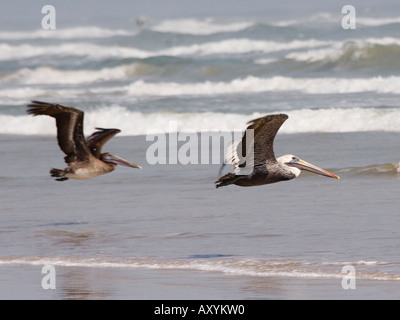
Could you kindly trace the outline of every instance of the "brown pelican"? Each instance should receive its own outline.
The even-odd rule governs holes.
[[[290,180],[299,176],[301,170],[309,171],[321,175],[338,179],[340,177],[304,161],[293,155],[285,155],[276,159],[273,150],[273,141],[279,129],[289,116],[282,114],[277,115],[269,115],[250,121],[246,131],[241,140],[232,143],[232,151],[226,153],[226,161],[234,166],[234,173],[229,173],[221,177],[215,182],[217,188],[233,184],[240,186],[256,186],[273,183],[281,181]],[[250,142],[250,146],[246,147],[246,143]],[[250,137],[246,137],[249,133]]]
[[[99,131],[94,132],[91,136],[85,139],[83,132],[83,126],[84,112],[78,109],[57,104],[36,101],[32,101],[28,106],[27,113],[35,116],[40,115],[47,115],[56,119],[57,133],[58,143],[62,151],[66,154],[65,161],[69,166],[63,170],[57,169],[52,169],[50,173],[52,177],[56,177],[58,181],[63,181],[69,179],[88,179],[113,171],[118,164],[133,168],[139,168],[141,167],[109,153],[101,153],[101,149],[107,141],[120,132],[120,129],[109,129],[95,128]]]

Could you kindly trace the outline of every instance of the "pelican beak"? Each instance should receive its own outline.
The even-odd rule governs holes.
[[[119,165],[122,165],[128,167],[141,169],[141,167],[126,160],[114,155],[109,154],[104,160],[104,161],[112,163]]]
[[[333,178],[338,179],[340,179],[340,177],[323,169],[320,168],[305,161],[300,159],[294,159],[286,164],[295,167],[299,168],[298,169],[307,171],[324,176]]]

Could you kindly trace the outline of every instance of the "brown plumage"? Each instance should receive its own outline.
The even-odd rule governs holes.
[[[229,173],[221,177],[215,182],[217,188],[233,184],[240,186],[256,186],[294,179],[300,174],[300,170],[307,170],[322,175],[338,179],[339,177],[322,169],[308,163],[292,155],[283,156],[277,159],[274,154],[273,143],[276,135],[282,125],[289,117],[285,114],[278,114],[276,115],[269,115],[250,121],[246,130],[241,140],[233,143],[231,146],[231,150],[226,156],[226,160],[233,165],[234,173]]]
[[[108,153],[101,153],[102,148],[107,141],[121,131],[118,129],[99,129],[86,139],[83,132],[83,126],[84,112],[76,108],[50,103],[37,101],[33,101],[28,106],[27,113],[34,116],[41,115],[47,115],[56,119],[57,133],[57,137],[58,143],[61,149],[66,155],[64,159],[68,166],[65,170],[57,169],[50,170],[51,176],[58,178],[57,181],[63,181],[69,178],[76,179],[86,179],[90,178],[113,171],[118,164],[134,168],[140,168],[140,167],[123,159]]]

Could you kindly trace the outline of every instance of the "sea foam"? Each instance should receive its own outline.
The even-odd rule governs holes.
[[[207,272],[218,272],[232,275],[264,277],[305,278],[314,279],[343,279],[341,268],[346,265],[340,262],[324,263],[278,259],[274,260],[243,258],[231,258],[189,259],[163,260],[151,258],[110,259],[55,257],[28,257],[16,258],[0,257],[0,265],[29,265],[36,266],[51,265],[55,267],[76,267],[98,269],[96,268],[124,269],[189,270]],[[383,281],[400,281],[400,274],[378,271],[375,267],[379,262],[361,264],[355,261],[352,265],[363,266],[363,270],[357,270],[357,279]]]
[[[99,82],[103,81],[120,80],[127,78],[129,76],[135,75],[137,67],[137,64],[128,64],[110,68],[103,68],[99,70],[61,70],[50,67],[40,67],[32,69],[26,68],[21,69],[12,73],[7,74],[0,78],[0,83],[18,82],[24,84],[75,84]]]
[[[137,34],[137,32],[132,30],[118,29],[114,29],[102,28],[94,26],[77,26],[79,27],[65,28],[61,28],[54,30],[50,30],[38,29],[31,31],[4,31],[0,32],[0,40],[18,40],[41,39],[59,39],[63,40],[74,39],[107,38],[109,37],[120,36],[133,36]]]
[[[95,127],[116,127],[122,130],[121,135],[144,135],[158,133],[168,133],[172,131],[187,132],[235,132],[245,129],[248,121],[265,115],[258,112],[249,114],[206,112],[162,112],[144,113],[136,111],[130,111],[126,108],[116,105],[85,112],[85,135],[91,134]],[[395,108],[380,109],[376,108],[363,109],[359,108],[346,108],[344,109],[320,109],[316,110],[304,109],[285,112],[290,117],[281,128],[279,133],[286,134],[320,132],[354,132],[377,131],[400,132],[400,110]],[[54,120],[49,117],[33,117],[26,115],[17,116],[0,114],[0,134],[42,135],[56,135]]]
[[[182,46],[173,46],[168,48],[149,51],[129,46],[120,46],[114,45],[110,46],[100,45],[88,42],[64,42],[59,45],[48,44],[44,45],[20,44],[0,43],[0,60],[28,59],[40,56],[72,56],[70,57],[83,56],[95,60],[111,58],[136,58],[141,59],[160,56],[200,56],[222,54],[239,54],[256,52],[263,53],[277,52],[283,50],[314,48],[330,44],[330,42],[311,39],[307,40],[295,40],[288,42],[283,42],[260,40],[255,40],[244,38],[235,38],[218,41],[213,41]]]
[[[219,22],[214,19],[210,18],[204,19],[172,19],[164,20],[152,26],[151,29],[155,31],[161,32],[176,33],[181,34],[204,35],[209,35],[217,33],[228,32],[234,32],[244,30],[254,25],[254,22],[250,21],[234,22]]]
[[[379,38],[356,39],[341,41],[309,39],[305,40],[295,40],[283,42],[268,40],[257,40],[245,38],[230,38],[217,41],[212,41],[182,45],[173,46],[150,50],[146,50],[132,46],[116,45],[101,45],[89,42],[63,42],[58,45],[49,44],[41,45],[36,45],[24,43],[13,44],[8,42],[0,43],[0,60],[5,61],[19,59],[27,59],[45,56],[54,57],[72,57],[83,56],[88,59],[99,60],[112,58],[113,59],[124,59],[129,58],[144,59],[152,57],[168,56],[176,57],[222,55],[257,54],[268,54],[278,52],[293,51],[286,53],[284,57],[301,61],[308,60],[319,60],[329,57],[343,54],[344,50],[348,49],[349,45],[353,45],[355,53],[363,54],[369,46],[378,45],[383,47],[400,46],[400,39],[391,37]]]
[[[187,96],[196,96],[194,97],[251,94],[258,94],[271,92],[275,94],[287,92],[310,95],[362,93],[371,93],[391,95],[400,95],[400,77],[396,76],[382,77],[358,78],[299,78],[279,76],[265,78],[250,76],[243,78],[238,78],[228,81],[217,81],[187,82],[182,83],[174,82],[154,82],[139,80],[135,72],[142,73],[142,68],[138,72],[135,65],[123,66],[92,71],[88,70],[68,71],[63,71],[45,67],[32,70],[23,69],[15,73],[3,76],[0,81],[6,84],[0,91],[0,105],[18,105],[23,104],[30,100],[40,100],[51,96],[53,100],[65,99],[66,95],[71,99],[79,99],[83,96],[102,96],[104,101],[115,100],[116,94],[119,100],[132,101],[136,99],[144,100],[160,97],[174,97],[181,98]],[[80,86],[80,84],[91,84],[96,82],[96,86]]]
[[[347,93],[371,92],[400,94],[400,77],[395,76],[385,77],[359,78],[296,78],[280,76],[276,76],[268,78],[263,78],[251,76],[244,78],[239,78],[226,82],[207,81],[199,83],[177,83],[171,82],[151,83],[140,80],[132,83],[125,88],[128,94],[133,95],[169,96],[180,95],[210,95],[223,94],[246,93],[293,91],[298,91],[309,94],[324,94]]]
[[[299,61],[312,62],[336,62],[341,60],[349,61],[349,60],[355,63],[364,63],[369,62],[370,64],[377,63],[376,59],[380,55],[385,54],[388,60],[387,54],[393,53],[393,56],[397,58],[400,50],[400,38],[385,37],[383,38],[351,39],[353,40],[333,42],[327,46],[315,49],[300,50],[286,54],[285,58]],[[383,63],[380,59],[378,63]]]

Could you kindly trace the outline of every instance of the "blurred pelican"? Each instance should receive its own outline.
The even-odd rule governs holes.
[[[85,139],[83,132],[83,126],[84,112],[74,108],[56,104],[37,101],[33,101],[28,106],[27,113],[35,116],[40,115],[47,115],[56,119],[57,133],[58,143],[62,151],[66,154],[65,161],[68,167],[63,170],[59,169],[52,169],[50,173],[52,177],[56,177],[58,181],[63,181],[69,179],[87,179],[111,172],[115,169],[118,164],[133,168],[141,168],[141,167],[128,161],[109,153],[101,153],[101,149],[107,141],[120,132],[120,129],[109,129],[95,128],[99,131],[94,132],[91,136]]]

